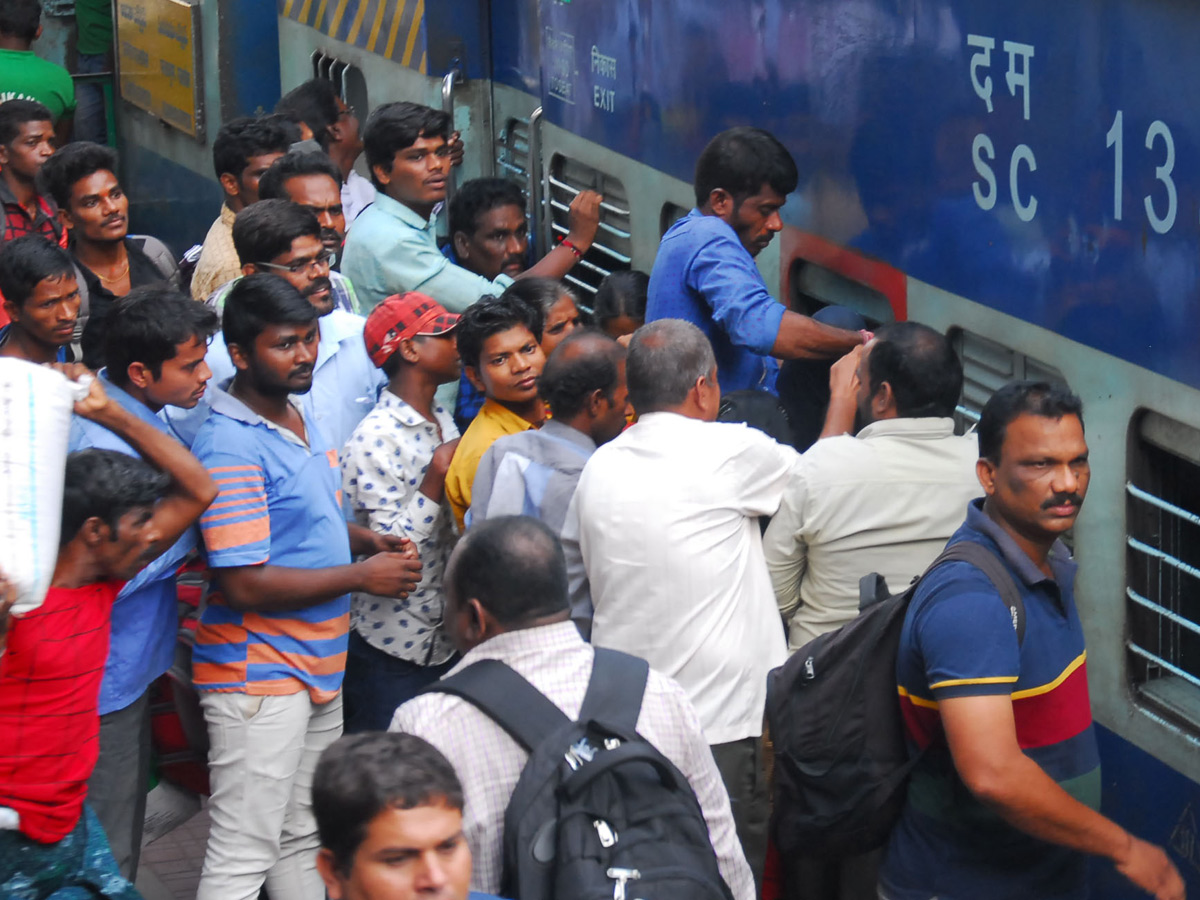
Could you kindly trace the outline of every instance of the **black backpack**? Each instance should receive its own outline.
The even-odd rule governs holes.
[[[775,754],[772,838],[782,856],[849,856],[875,849],[885,842],[904,805],[907,779],[920,756],[909,758],[897,691],[896,668],[900,637],[908,606],[920,581],[941,563],[965,560],[985,572],[1009,609],[1020,643],[1024,634],[1024,609],[1019,590],[1003,562],[983,545],[962,540],[950,546],[903,593],[888,596],[883,577],[873,573],[860,580],[860,614],[849,623],[806,644],[769,676],[766,710]]]
[[[662,900],[686,897],[698,900],[733,900],[721,875],[700,806],[685,776],[635,730],[649,669],[646,661],[599,647],[578,722],[572,722],[553,703],[511,668],[498,660],[482,660],[426,689],[458,696],[478,707],[531,753],[505,811],[501,895],[526,900]]]

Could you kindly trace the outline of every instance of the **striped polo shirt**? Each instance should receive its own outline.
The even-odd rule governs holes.
[[[973,796],[958,777],[944,737],[939,712],[939,701],[966,696],[1007,695],[1012,699],[1017,739],[1022,751],[1075,798],[1096,809],[1100,799],[1100,763],[1089,703],[1084,638],[1073,596],[1076,567],[1062,543],[1054,545],[1049,560],[1054,577],[1048,577],[982,509],[982,499],[970,503],[966,520],[949,543],[967,540],[984,545],[1002,559],[1019,587],[1025,607],[1025,637],[1019,644],[1010,613],[986,575],[967,562],[941,565],[920,584],[906,615],[897,660],[898,691],[911,751],[926,750],[909,783],[906,806],[890,840],[881,876],[882,893],[890,900],[1010,899],[1015,897],[1076,898],[1086,897],[1086,855],[1037,839],[1011,826]]]
[[[302,569],[322,569],[352,562],[346,524],[341,508],[339,459],[312,421],[305,421],[307,443],[295,434],[263,418],[227,392],[228,382],[213,390],[212,413],[198,431],[192,450],[217,482],[220,493],[199,521],[210,567],[220,568],[267,564]],[[290,694],[308,690],[318,704],[333,699],[342,684],[347,646],[350,598],[348,593],[302,610],[279,612],[240,612],[227,605],[219,591],[213,590],[197,631],[193,656],[193,678],[197,690],[235,692],[259,695]]]

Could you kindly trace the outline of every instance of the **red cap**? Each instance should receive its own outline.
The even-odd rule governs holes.
[[[451,331],[458,323],[460,316],[449,312],[439,303],[426,295],[416,292],[390,296],[373,309],[366,319],[364,331],[364,339],[369,357],[377,367],[381,367],[394,353],[402,340],[421,335],[440,335]]]

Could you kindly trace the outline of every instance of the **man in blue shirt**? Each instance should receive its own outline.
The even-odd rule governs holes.
[[[98,704],[101,717],[99,759],[88,784],[88,801],[103,825],[123,876],[132,881],[136,876],[145,812],[151,750],[148,689],[173,663],[178,623],[175,571],[198,544],[194,526],[122,588],[112,608],[112,632]],[[116,303],[107,321],[105,353],[109,366],[98,373],[109,399],[164,434],[170,430],[158,413],[166,404],[193,408],[205,393],[210,373],[205,361],[207,342],[217,328],[217,317],[210,309],[164,285],[135,288]],[[76,416],[72,421],[69,449],[73,451],[98,448],[139,456],[127,442],[98,423]]]
[[[419,897],[443,900],[498,900],[492,895],[469,891],[473,859],[463,829],[464,792],[453,766],[437,748],[416,735],[387,732],[369,732],[341,738],[323,752],[313,779],[313,807],[321,845],[316,862],[330,900],[415,900]]]
[[[514,279],[503,272],[489,279],[450,262],[436,246],[436,210],[445,199],[451,164],[450,115],[409,101],[382,104],[371,113],[363,133],[367,161],[378,192],[374,203],[360,214],[347,236],[342,270],[354,283],[365,308],[371,309],[389,296],[416,290],[430,296],[452,312],[462,312],[484,294],[500,294]],[[584,190],[572,201],[568,217],[569,232],[562,242],[522,275],[562,278],[589,249],[598,227],[600,195]]]
[[[39,364],[67,361],[67,349],[72,341],[81,303],[81,297],[72,260],[66,251],[38,235],[28,235],[5,243],[0,259],[0,289],[4,311],[11,321],[0,329],[0,357],[12,357]]]
[[[833,328],[787,309],[772,297],[753,260],[783,227],[779,211],[799,181],[796,166],[787,150],[769,133],[753,127],[737,127],[717,135],[703,151],[697,163],[694,184],[697,207],[670,228],[663,237],[650,279],[646,321],[676,317],[696,324],[712,343],[718,366],[718,380],[723,392],[755,388],[774,392],[778,368],[773,358],[836,358],[869,339],[869,334]]]

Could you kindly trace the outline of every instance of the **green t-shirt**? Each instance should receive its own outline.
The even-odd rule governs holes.
[[[47,107],[56,121],[66,115],[73,115],[76,105],[74,85],[70,75],[65,68],[40,58],[31,51],[0,50],[0,102],[15,99],[25,99],[38,101]]]
[[[112,0],[75,0],[75,14],[78,32],[77,45],[77,52],[81,54],[96,55],[108,54],[112,48],[113,41]]]

